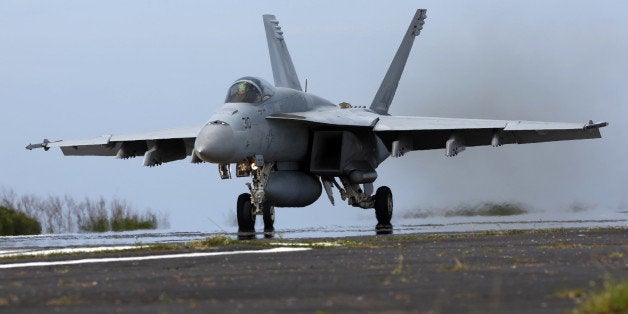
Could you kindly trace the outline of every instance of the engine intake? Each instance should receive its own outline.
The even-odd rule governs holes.
[[[373,152],[377,152],[377,144],[375,137],[371,136],[367,133],[356,133],[348,131],[318,131],[314,133],[311,156],[310,171],[315,174],[328,177],[339,176],[347,176],[351,183],[357,184],[372,183],[378,177],[375,168],[378,164],[377,155]]]

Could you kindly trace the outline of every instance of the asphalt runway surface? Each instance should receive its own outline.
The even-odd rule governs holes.
[[[14,313],[48,312],[107,313],[119,312],[138,313],[225,312],[330,312],[503,313],[563,313],[574,308],[578,302],[569,291],[593,291],[600,288],[605,280],[628,280],[628,228],[607,228],[603,229],[563,229],[557,230],[413,234],[322,239],[267,240],[260,239],[198,250],[186,249],[77,254],[42,257],[2,258],[0,266],[13,268],[0,268],[0,312]],[[270,242],[292,242],[292,250],[285,244],[279,245]],[[316,243],[314,248],[293,243]]]

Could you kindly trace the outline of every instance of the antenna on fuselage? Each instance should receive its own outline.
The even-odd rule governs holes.
[[[309,80],[305,79],[305,85],[304,92],[308,93],[307,92],[308,88],[308,81]]]

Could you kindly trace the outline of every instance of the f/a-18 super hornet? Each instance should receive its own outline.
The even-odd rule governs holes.
[[[263,218],[265,232],[274,230],[274,207],[305,207],[316,201],[324,191],[334,205],[333,188],[337,189],[342,200],[355,207],[375,210],[378,230],[391,230],[393,199],[391,190],[383,185],[374,192],[373,184],[377,178],[376,168],[390,156],[399,157],[411,151],[420,150],[443,149],[446,156],[455,156],[468,147],[490,145],[495,147],[507,144],[520,144],[568,140],[601,138],[599,128],[606,126],[607,122],[569,123],[393,116],[388,113],[414,40],[422,31],[427,10],[419,9],[414,15],[390,66],[370,106],[355,106],[345,103],[336,104],[303,90],[288,51],[283,31],[274,15],[263,16],[274,81],[274,85],[258,77],[244,77],[234,82],[228,89],[224,105],[205,123],[200,125],[139,133],[103,136],[90,139],[52,142],[44,139],[43,143],[27,145],[26,149],[59,147],[66,156],[112,156],[123,159],[144,155],[143,166],[155,166],[191,156],[191,163],[216,163],[220,179],[231,179],[234,164],[236,177],[251,177],[247,192],[237,197],[237,219],[240,232],[254,232],[255,217],[260,214]]]

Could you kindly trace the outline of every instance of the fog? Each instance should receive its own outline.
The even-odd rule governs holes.
[[[574,203],[597,209],[594,214],[628,207],[628,163],[626,157],[628,102],[628,4],[621,1],[566,1],[486,2],[444,1],[348,2],[232,1],[169,3],[149,1],[93,3],[62,1],[51,4],[32,1],[4,1],[0,3],[0,144],[0,185],[22,194],[124,198],[136,207],[168,212],[173,229],[202,230],[232,228],[236,196],[245,191],[244,179],[220,180],[215,164],[192,165],[186,160],[151,168],[142,167],[141,158],[128,160],[94,157],[64,157],[58,150],[28,152],[23,146],[44,139],[73,139],[202,123],[221,106],[227,86],[238,77],[252,75],[272,79],[261,15],[269,12],[278,16],[300,80],[308,79],[309,91],[337,103],[344,101],[357,105],[369,105],[417,6],[428,9],[426,24],[415,44],[390,110],[391,114],[452,117],[576,122],[608,121],[610,126],[601,130],[603,139],[567,142],[470,148],[453,158],[446,158],[443,150],[412,152],[401,158],[390,158],[378,168],[378,185],[389,185],[393,190],[397,212],[485,201],[512,201],[524,203],[537,210],[567,212]],[[375,221],[372,213],[343,204],[336,193],[336,207],[332,207],[324,195],[312,206],[301,209],[278,209],[276,227],[319,225],[350,225],[356,221]]]
[[[436,30],[431,36],[440,38],[430,42],[426,31],[425,46],[418,49],[427,56],[407,68],[408,75],[401,85],[398,94],[399,113],[415,115],[584,122],[590,120],[608,120],[611,126],[602,130],[604,139],[600,140],[508,146],[497,148],[474,148],[453,159],[443,158],[443,152],[419,153],[403,161],[403,167],[416,167],[421,175],[419,190],[428,202],[466,202],[470,200],[514,200],[549,210],[556,210],[576,202],[607,208],[625,206],[628,189],[628,169],[623,144],[627,128],[625,124],[628,114],[625,84],[628,67],[626,56],[628,45],[620,26],[612,22],[616,16],[599,12],[599,8],[584,9],[578,5],[548,12],[539,6],[531,19],[519,16],[517,8],[504,8],[497,11],[501,18],[489,19],[470,19],[458,34],[443,34]],[[399,164],[389,166],[400,175]],[[509,28],[497,27],[501,23],[509,24]],[[421,99],[416,105],[410,105],[414,99]],[[437,28],[441,23],[435,21],[432,27]]]

